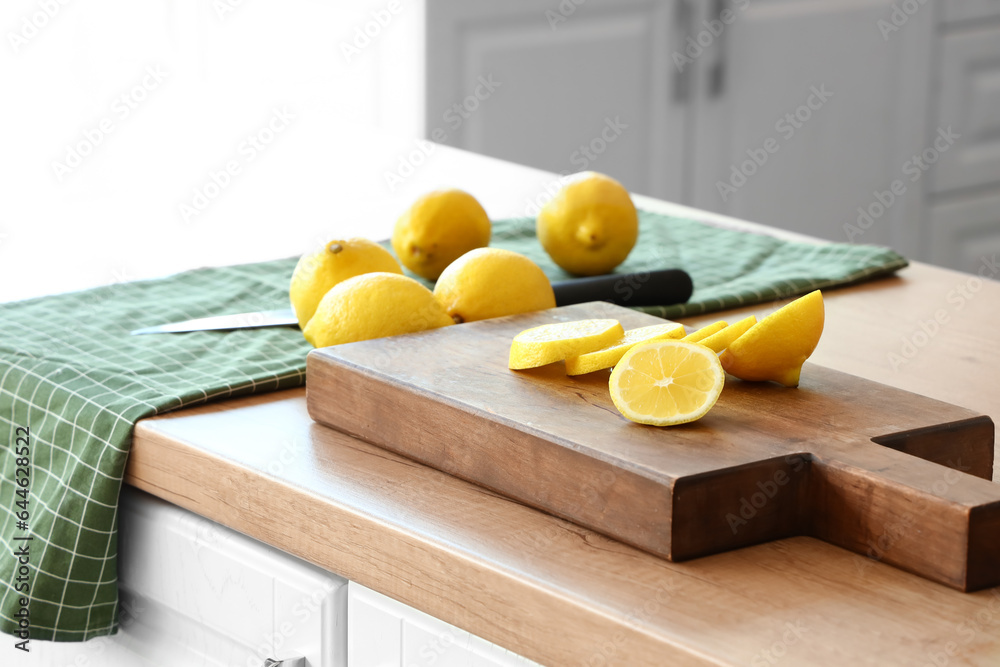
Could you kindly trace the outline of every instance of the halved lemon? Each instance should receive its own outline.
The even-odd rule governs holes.
[[[774,381],[789,387],[795,387],[799,384],[801,367],[817,346],[824,327],[825,312],[822,294],[817,290],[795,300],[767,316],[732,342],[722,354],[720,360],[726,372],[746,381]]]
[[[594,352],[572,357],[566,359],[566,371],[568,375],[579,375],[614,367],[629,349],[643,342],[661,339],[674,339],[681,338],[684,334],[684,326],[673,322],[626,330],[621,338],[609,346]]]
[[[714,323],[701,328],[682,338],[685,342],[699,342],[712,335],[726,328],[729,324],[725,321],[718,321]]]
[[[511,345],[509,359],[509,368],[514,370],[532,368],[563,360],[572,356],[577,356],[598,350],[612,343],[622,337],[624,330],[620,323],[613,319],[592,319],[543,325],[523,331],[515,336]]]
[[[615,406],[629,421],[658,426],[674,425],[694,421],[705,415],[715,404],[724,386],[725,374],[715,352],[701,345],[677,340],[662,340],[637,345],[627,352],[611,373],[609,383],[610,395]]]

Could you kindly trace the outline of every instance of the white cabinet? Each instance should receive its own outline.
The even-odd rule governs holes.
[[[462,0],[431,0],[427,2],[427,63],[426,136],[432,140],[564,174],[591,169],[615,175],[632,190],[677,201],[682,199],[685,99],[692,74],[677,71],[670,54],[683,46],[678,19],[686,21],[687,1],[597,0],[539,3],[535,0],[476,1]]]
[[[168,664],[189,667],[262,667],[268,659],[306,658],[298,667],[342,667],[346,662],[346,580],[236,532],[126,486],[121,494],[119,516],[119,558],[120,632],[80,644],[34,643],[26,667],[60,667],[64,665],[99,665],[103,667],[161,667]]]
[[[351,581],[349,585],[348,612],[349,616],[348,667],[528,667],[537,664],[471,634]]]
[[[447,623],[222,526],[126,486],[120,501],[119,551],[120,633],[79,644],[33,643],[30,655],[16,658],[25,667],[99,666],[104,667],[161,667],[174,664],[189,667],[264,667],[269,659],[288,660],[287,667],[527,667],[537,664]]]
[[[124,609],[132,605],[134,612],[123,617],[120,643],[154,664],[171,664],[250,667],[265,664],[265,660],[304,656],[309,667],[341,667],[336,653],[345,651],[344,587],[346,580],[205,519],[143,493],[126,489],[120,501],[120,587]]]

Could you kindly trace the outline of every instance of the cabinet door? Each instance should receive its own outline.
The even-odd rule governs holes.
[[[690,6],[688,0],[598,0],[539,3],[535,0],[427,0],[427,135],[430,139],[480,153],[561,173],[595,170],[617,177],[631,190],[677,201],[681,199],[685,76],[674,64],[671,55],[681,44],[677,18]]]
[[[943,21],[950,23],[973,22],[982,19],[993,19],[1000,18],[1000,3],[995,0],[947,0],[942,3]]]
[[[952,126],[960,136],[949,150],[941,154],[932,171],[932,184],[935,192],[939,192],[1000,183],[1000,26],[984,28],[970,28],[949,33],[941,39],[942,45],[937,115],[939,126]]]
[[[124,489],[121,501],[119,578],[122,601],[121,631],[114,641],[152,664],[179,664],[196,666],[263,665],[266,659],[304,656],[311,667],[341,667],[346,649],[346,581],[287,554],[141,492]]]
[[[995,189],[986,193],[974,196],[965,196],[949,202],[935,204],[931,210],[930,241],[931,255],[929,259],[932,263],[976,274],[1000,281],[1000,271],[997,267],[997,257],[1000,253],[1000,189]]]
[[[478,637],[351,581],[348,590],[349,637],[348,642],[348,667],[531,667],[537,664]]]
[[[104,667],[160,667],[168,664],[189,667],[263,666],[268,658],[305,657],[307,667],[343,667],[346,663],[346,580],[222,526],[127,486],[122,491],[119,507],[119,633],[81,643],[33,643],[23,667],[61,667],[65,665],[100,665]]]
[[[121,642],[154,664],[214,665],[263,665],[268,658],[305,657],[311,667],[340,667],[344,659],[346,580],[220,525],[138,491],[123,490],[121,502],[119,577],[123,608],[127,611],[131,602],[134,612],[122,616]]]
[[[831,240],[889,244],[912,256],[919,251],[925,174],[911,182],[905,164],[935,139],[926,127],[934,8],[928,2],[897,29],[892,22],[894,0],[713,0],[704,2],[702,25],[707,26],[725,10],[732,11],[733,22],[704,43],[710,44],[698,59],[693,160],[694,206]],[[858,210],[874,212],[870,223]],[[852,233],[847,224],[858,228],[861,234]]]

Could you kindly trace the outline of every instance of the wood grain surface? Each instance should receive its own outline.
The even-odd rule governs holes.
[[[1000,589],[962,593],[813,538],[794,537],[681,563],[669,562],[314,423],[307,416],[304,391],[298,390],[220,403],[145,420],[137,424],[126,482],[338,573],[547,665],[975,665],[1000,664]],[[897,278],[826,292],[827,328],[813,359],[826,366],[950,402],[995,418],[1000,414],[997,374],[1000,369],[1000,284],[987,280],[959,310],[947,297],[970,276],[916,263]],[[944,307],[952,319],[901,366],[890,361],[926,319]],[[894,536],[911,529],[903,522],[875,540],[874,553],[892,548]],[[727,319],[749,311],[763,316],[783,304],[775,302],[724,314]],[[683,321],[694,327],[721,317],[714,314]]]

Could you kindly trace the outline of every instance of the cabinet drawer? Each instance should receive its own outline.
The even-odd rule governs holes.
[[[268,657],[306,656],[308,667],[342,667],[346,648],[346,580],[275,549],[142,492],[124,489],[120,505],[120,549],[119,574],[122,603],[121,632],[114,639],[151,664],[179,664],[196,666],[263,665]]]
[[[458,628],[352,582],[348,586],[348,612],[350,620],[348,635],[348,666],[353,667],[526,667],[538,664]]]
[[[936,204],[931,208],[929,262],[968,272],[1000,281],[1000,272],[996,265],[996,259],[1000,254],[1000,188],[994,191],[975,197],[965,197],[953,202]]]
[[[943,20],[947,23],[954,23],[991,18],[1000,19],[1000,0],[946,0],[942,2],[943,8]]]
[[[949,33],[942,38],[942,48],[937,117],[938,128],[952,128],[960,137],[938,156],[931,175],[932,191],[940,192],[1000,182],[1000,25],[988,28],[977,28]],[[931,135],[929,142],[936,140]]]

